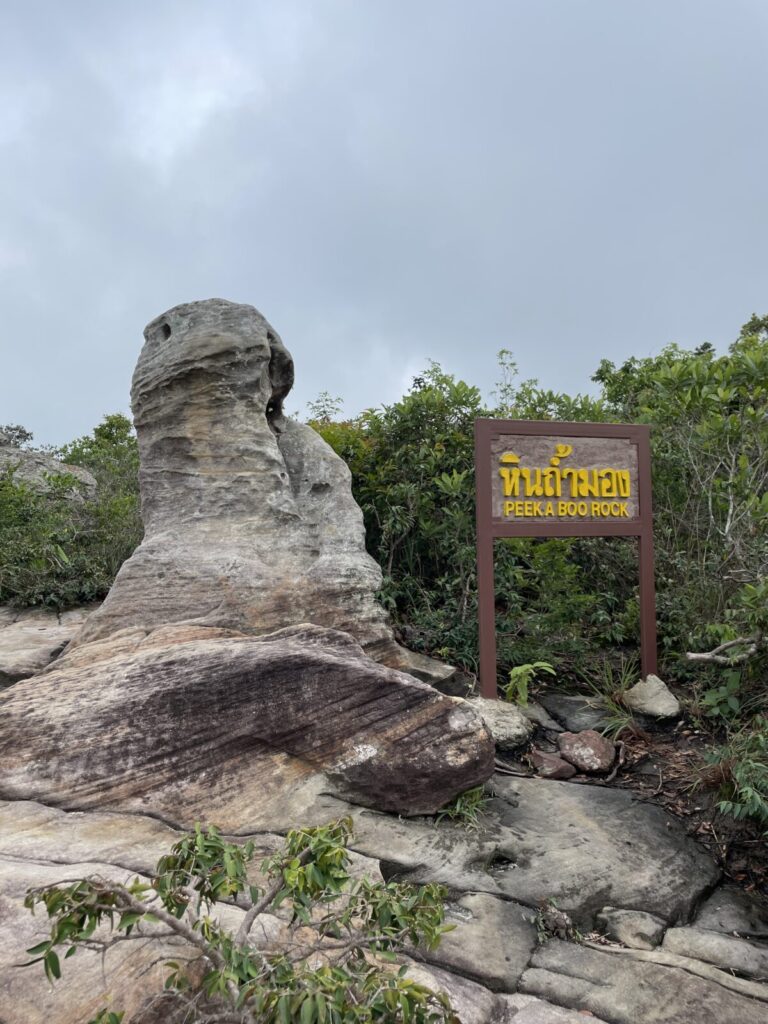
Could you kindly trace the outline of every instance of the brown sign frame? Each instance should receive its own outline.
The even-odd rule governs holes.
[[[480,691],[484,698],[497,699],[494,565],[494,542],[497,538],[516,537],[568,537],[625,536],[636,537],[638,541],[641,668],[643,677],[657,672],[657,651],[650,449],[650,429],[647,425],[506,420],[485,418],[475,420],[475,455],[478,597],[480,664]],[[493,517],[491,447],[493,442],[508,435],[627,439],[637,447],[638,513],[636,518],[623,521],[564,521],[526,523],[520,520],[501,522]]]

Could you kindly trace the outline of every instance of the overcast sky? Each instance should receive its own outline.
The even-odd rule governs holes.
[[[256,305],[280,333],[297,363],[297,383],[288,409],[300,410],[322,390],[344,397],[347,414],[396,400],[429,359],[490,392],[499,348],[513,349],[523,373],[561,390],[585,390],[600,358],[653,354],[667,343],[728,345],[751,312],[768,313],[768,1],[764,0],[196,0],[1,0],[0,22],[0,422],[21,422],[44,443],[60,443],[91,430],[105,413],[127,409],[130,379],[147,321],[178,302],[218,296]]]

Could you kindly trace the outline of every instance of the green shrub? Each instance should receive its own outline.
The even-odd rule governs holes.
[[[265,890],[249,884],[247,870],[254,853],[253,843],[238,845],[225,841],[214,827],[184,836],[158,863],[155,877],[148,884],[137,879],[125,886],[91,878],[30,890],[25,903],[32,910],[42,905],[52,922],[49,938],[28,950],[32,964],[41,962],[51,982],[61,977],[60,949],[66,959],[90,942],[95,928],[103,922],[124,935],[141,934],[143,924],[164,924],[166,932],[186,940],[205,970],[199,986],[193,988],[187,962],[167,961],[166,997],[170,1007],[186,1009],[184,1021],[289,1024],[460,1024],[447,999],[408,979],[396,958],[406,943],[435,949],[445,931],[444,907],[447,891],[438,885],[415,886],[350,878],[347,847],[351,834],[350,818],[327,825],[290,831],[282,850],[261,863],[268,884]],[[249,938],[259,915],[289,907],[289,936],[284,948],[261,952]],[[212,904],[233,899],[246,910],[236,934],[221,928],[209,915]],[[119,1024],[121,1013],[103,1008],[91,1024]],[[311,926],[316,933],[315,942],[302,941],[296,930]]]
[[[0,475],[0,602],[21,606],[48,606],[62,609],[105,597],[122,562],[132,553],[142,536],[138,489],[138,453],[130,422],[123,415],[108,416],[92,435],[80,439],[55,453],[63,461],[90,470],[98,484],[93,496],[71,474],[50,475],[44,494],[15,479],[13,469]]]

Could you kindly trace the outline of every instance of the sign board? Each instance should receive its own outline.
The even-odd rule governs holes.
[[[649,430],[648,426],[481,419],[475,421],[475,454],[481,694],[485,697],[497,697],[493,552],[494,539],[502,537],[634,536],[638,539],[642,676],[656,672],[656,633]]]

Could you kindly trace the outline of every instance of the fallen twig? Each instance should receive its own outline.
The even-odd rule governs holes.
[[[606,777],[605,782],[609,783],[613,781],[621,767],[626,763],[626,748],[624,742],[618,740],[617,744],[618,752],[614,767],[610,774]]]

